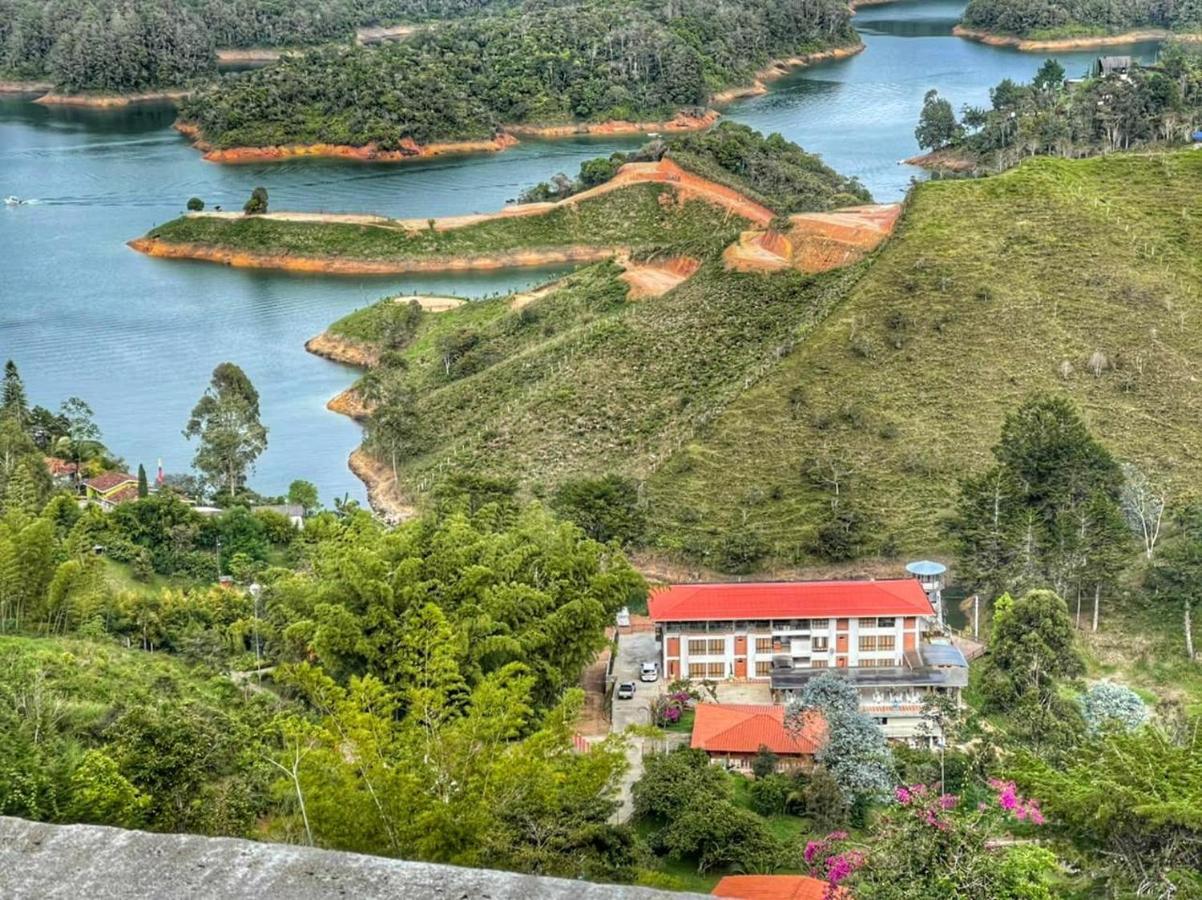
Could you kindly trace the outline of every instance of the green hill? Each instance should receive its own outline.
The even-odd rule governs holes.
[[[971,0],[964,11],[963,22],[966,26],[991,33],[1043,39],[1050,39],[1094,35],[1116,34],[1140,29],[1157,28],[1179,31],[1196,31],[1202,27],[1202,15],[1194,4],[1168,4],[1137,0],[1120,3],[1104,4],[1079,0]]]
[[[864,552],[932,552],[947,545],[941,524],[962,475],[984,466],[1004,415],[1035,388],[1063,392],[1081,406],[1091,426],[1118,457],[1171,478],[1178,493],[1195,492],[1202,469],[1202,395],[1197,382],[1202,349],[1202,196],[1195,190],[1202,173],[1202,154],[1183,152],[1161,155],[1115,155],[1083,161],[1036,159],[995,178],[921,184],[914,192],[898,230],[847,299],[765,378],[744,392],[657,471],[646,487],[648,509],[658,547],[717,562],[730,541],[746,553],[787,561],[808,558],[817,523],[826,519],[832,470],[868,519],[877,521]]]

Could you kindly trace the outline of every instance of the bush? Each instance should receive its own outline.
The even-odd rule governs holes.
[[[737,574],[745,574],[750,572],[758,561],[766,554],[767,548],[762,538],[756,533],[748,529],[743,529],[726,534],[718,546],[718,566],[721,570]]]
[[[809,783],[806,787],[804,793],[806,815],[810,818],[816,830],[825,831],[846,827],[850,817],[850,810],[839,784],[825,767],[819,766],[813,770]]]
[[[193,212],[203,211],[205,204],[201,198],[193,196],[187,202],[186,207],[188,211]]]
[[[260,186],[254,188],[250,197],[244,205],[244,212],[248,215],[254,215],[263,214],[268,211],[268,194],[266,188]]]
[[[791,789],[791,782],[785,777],[778,774],[771,774],[762,778],[758,778],[749,785],[749,792],[752,809],[763,816],[779,815],[785,812]]]
[[[766,746],[761,745],[752,763],[752,769],[753,773],[757,779],[761,779],[766,778],[776,772],[779,759],[777,755]]]
[[[1148,711],[1142,699],[1132,690],[1124,686],[1107,682],[1098,682],[1078,699],[1087,728],[1092,734],[1110,727],[1117,727],[1128,732],[1144,724],[1148,717]]]

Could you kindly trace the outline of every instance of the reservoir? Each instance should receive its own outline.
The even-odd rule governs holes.
[[[303,343],[345,313],[389,294],[416,292],[481,297],[547,280],[554,273],[533,271],[368,278],[299,276],[151,259],[129,250],[124,242],[181,213],[189,196],[236,210],[257,184],[268,188],[272,209],[351,211],[417,217],[491,211],[556,171],[574,175],[582,160],[639,145],[639,139],[577,139],[525,142],[502,153],[387,165],[306,159],[266,165],[223,166],[207,163],[170,127],[175,111],[156,106],[100,111],[40,107],[17,97],[0,97],[0,194],[28,198],[31,203],[0,209],[0,358],[17,362],[32,402],[55,409],[67,396],[80,395],[94,408],[106,444],[133,469],[142,462],[150,472],[160,457],[169,472],[187,472],[194,451],[180,434],[216,363],[229,359],[244,368],[258,389],[270,443],[250,482],[264,494],[283,493],[293,478],[314,481],[326,505],[344,495],[363,501],[364,490],[345,465],[361,436],[357,424],[323,409],[326,401],[353,381],[356,372],[305,353]],[[920,171],[897,162],[919,151],[912,136],[924,93],[934,87],[956,106],[987,104],[989,88],[1004,78],[1028,81],[1045,57],[958,39],[950,35],[963,7],[963,0],[905,0],[862,9],[854,19],[867,48],[857,56],[800,71],[774,84],[768,94],[727,106],[725,116],[765,132],[778,131],[847,175],[857,175],[879,200],[898,200]],[[1082,73],[1099,51],[1055,53],[1071,77]],[[1152,58],[1155,44],[1107,48],[1106,53]]]

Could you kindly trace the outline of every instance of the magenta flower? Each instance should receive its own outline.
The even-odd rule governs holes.
[[[955,795],[945,793],[940,796],[939,800],[939,804],[941,808],[946,810],[954,808],[958,802],[958,797]]]
[[[912,798],[910,791],[907,788],[899,786],[895,792],[895,797],[898,803],[902,805],[908,805]]]
[[[848,836],[848,832],[841,830],[837,830],[828,834],[825,840],[826,842],[847,840]]]
[[[807,864],[812,864],[818,853],[822,851],[825,847],[825,842],[808,841],[803,852],[804,859]]]

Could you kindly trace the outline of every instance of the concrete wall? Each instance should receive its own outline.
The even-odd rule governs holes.
[[[659,900],[701,896],[439,865],[235,839],[148,833],[89,825],[58,826],[0,816],[0,898],[67,898],[71,900],[112,900],[132,898],[228,900],[247,898],[278,900],[401,898],[408,900],[553,898],[557,900]]]

